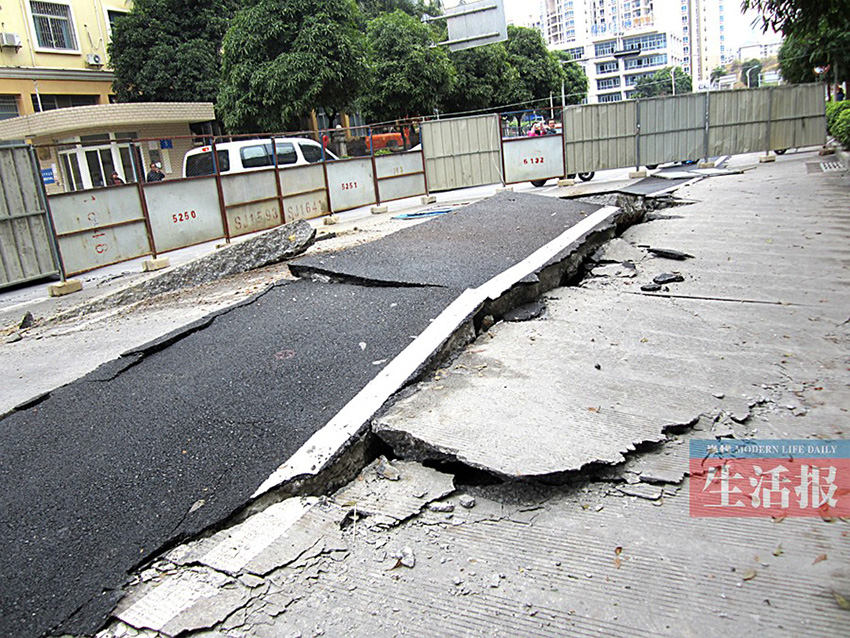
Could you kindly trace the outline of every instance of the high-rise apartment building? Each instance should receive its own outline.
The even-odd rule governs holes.
[[[585,68],[589,81],[588,102],[612,102],[630,98],[639,79],[664,67],[681,66],[694,78],[695,88],[703,78],[707,82],[713,68],[725,61],[726,54],[723,18],[724,0],[544,0],[541,4],[541,30],[550,47],[568,51]]]

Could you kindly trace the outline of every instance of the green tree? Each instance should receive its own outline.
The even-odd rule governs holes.
[[[710,81],[712,84],[716,84],[720,78],[727,74],[727,70],[725,66],[719,66],[714,68],[711,72],[710,77]]]
[[[391,120],[433,113],[449,90],[452,78],[452,67],[445,49],[432,47],[432,32],[428,25],[400,10],[391,13],[383,14],[369,22],[367,36],[369,55],[370,79],[360,103],[366,117],[378,120]]]
[[[117,19],[112,32],[112,40],[109,45],[110,62],[115,74],[113,89],[118,100],[124,102],[175,101],[214,101],[218,87],[221,42],[229,21],[239,4],[239,0],[135,0],[131,12]]]
[[[323,108],[331,121],[339,111],[350,107],[358,96],[367,74],[365,39],[359,27],[360,15],[355,0],[256,0],[253,4],[239,10],[234,17],[223,41],[222,79],[217,102],[219,113],[227,129],[234,132],[275,131],[297,126],[299,119],[313,109]]]
[[[755,10],[761,14],[762,24],[764,30],[772,29],[776,31],[780,31],[787,36],[794,34],[810,34],[815,32],[824,24],[838,26],[843,26],[845,33],[850,19],[850,3],[846,0],[742,0],[742,10]]]
[[[419,18],[426,13],[433,16],[439,15],[441,13],[438,2],[425,2],[422,0],[358,0],[358,4],[363,14],[368,18],[375,18],[382,14],[391,13],[397,10]]]
[[[565,77],[558,59],[554,54],[548,50],[539,30],[521,27],[508,26],[508,39],[506,47],[510,64],[517,70],[521,84],[512,96],[511,102],[523,102],[547,99],[551,94],[560,95],[561,81]]]
[[[692,78],[680,67],[666,67],[657,71],[651,75],[648,75],[640,78],[635,85],[634,97],[639,98],[644,98],[669,95],[673,94],[673,89],[671,73],[675,76],[675,93],[676,95],[692,92]]]
[[[509,62],[507,51],[501,42],[462,50],[449,54],[455,70],[454,80],[449,93],[444,102],[444,110],[448,112],[463,112],[477,110],[489,110],[510,103],[515,95],[522,90],[519,73]]]
[[[762,65],[760,61],[756,59],[751,59],[744,62],[741,67],[740,81],[748,88],[758,88],[760,85],[760,74],[762,69]]]
[[[561,69],[563,74],[564,88],[564,92],[567,104],[579,104],[586,98],[588,89],[588,78],[583,68],[577,62],[573,61],[571,56],[564,51],[554,51],[555,56],[561,65]]]

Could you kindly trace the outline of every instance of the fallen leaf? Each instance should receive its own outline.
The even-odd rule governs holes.
[[[773,516],[772,517],[773,522],[776,523],[780,523],[785,520],[786,516],[786,512],[781,512],[780,514]]]
[[[822,553],[815,558],[812,564],[814,564],[813,565],[826,560],[828,556],[824,553]]]
[[[647,343],[648,341],[648,339],[647,338],[643,338],[639,341],[642,343]]]
[[[614,560],[614,564],[616,569],[620,569],[621,565],[621,561],[619,558],[615,558]]]
[[[615,548],[615,553],[618,557],[622,552],[623,548],[620,546],[619,546]]]
[[[836,520],[830,515],[830,508],[825,504],[820,507],[818,511],[821,518],[824,522],[831,523]]]
[[[748,581],[754,579],[758,573],[754,570],[748,570],[743,573],[742,578],[744,581]]]
[[[777,548],[773,551],[773,555],[778,557],[784,553],[781,544],[777,546]]]
[[[834,591],[832,593],[836,601],[841,608],[845,610],[850,610],[850,603],[844,596]]]
[[[599,411],[599,407],[588,407],[588,411],[596,413],[600,412]]]

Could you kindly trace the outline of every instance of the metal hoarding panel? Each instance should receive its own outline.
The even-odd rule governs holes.
[[[424,171],[423,153],[419,151],[409,151],[407,152],[394,153],[387,155],[375,156],[376,175],[379,180],[384,178],[397,177],[414,173],[420,173]]]
[[[640,147],[639,160],[642,165],[657,164],[686,160],[695,160],[703,156],[705,147],[704,133],[705,129],[706,94],[687,94],[650,99],[642,99],[638,105],[640,129],[639,141]]]
[[[268,199],[263,201],[237,205],[227,207],[228,226],[231,237],[235,237],[276,227],[282,224],[279,202],[276,197],[272,199]]]
[[[391,201],[425,194],[425,179],[424,174],[414,174],[412,175],[403,175],[398,177],[381,180],[378,184],[381,196],[381,201]]]
[[[288,168],[281,168],[279,171],[279,179],[281,186],[281,193],[285,196],[298,194],[326,189],[325,176],[324,170],[322,164],[314,164],[307,166],[303,166]],[[289,221],[289,215],[285,216]]]
[[[65,236],[59,238],[59,245],[67,275],[76,274],[107,265],[139,257],[150,253],[144,222],[135,222],[130,224],[100,229],[93,229]]]
[[[277,188],[275,184],[274,168],[265,170],[255,171],[229,175],[221,177],[222,189],[226,206],[230,206],[270,199],[277,197]]]
[[[224,237],[224,230],[215,178],[206,177],[186,180],[170,180],[147,185],[144,189],[156,251],[163,252]]]
[[[411,151],[387,155],[375,156],[375,165],[381,201],[390,201],[424,194],[426,192],[424,170],[424,157],[421,151]]]
[[[424,122],[421,129],[422,144],[425,157],[425,167],[430,191],[448,190],[501,182],[501,145],[499,120],[497,115],[480,116]]]
[[[515,138],[509,141],[503,141],[503,147],[505,174],[505,182],[509,184],[513,183],[551,178],[564,176],[563,136],[559,135],[542,136],[523,138]]]
[[[239,236],[276,227],[282,223],[275,179],[274,169],[262,170],[230,175],[222,177],[222,191],[224,196],[229,230],[231,237]]]
[[[57,273],[58,269],[51,246],[47,213],[38,194],[40,175],[36,172],[28,147],[18,146],[0,149],[0,288]]]
[[[636,166],[636,103],[631,101],[617,103],[588,105],[568,107],[564,112],[564,127],[566,151],[566,172],[571,174],[632,166]]]
[[[332,211],[341,211],[376,203],[375,188],[371,157],[358,159],[335,161],[326,164],[328,185],[330,192],[330,203]]]
[[[326,191],[322,190],[298,195],[287,196],[284,200],[285,219],[287,223],[302,219],[311,219],[327,214],[330,210]]]
[[[765,149],[768,141],[767,137],[769,113],[769,89],[756,89],[750,90],[721,91],[709,93],[709,156],[749,153]]]
[[[139,257],[151,253],[137,186],[126,185],[60,194],[49,197],[60,248],[67,274],[74,274],[106,265]]]
[[[81,191],[49,196],[49,201],[53,215],[56,232],[60,236],[99,228],[105,226],[143,220],[143,212],[139,199],[138,188],[134,185],[128,185]]]
[[[822,145],[826,142],[825,97],[822,85],[809,84],[775,87],[771,89],[771,109],[770,146],[772,150]]]

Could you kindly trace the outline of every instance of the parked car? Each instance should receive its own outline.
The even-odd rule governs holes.
[[[258,170],[275,166],[275,158],[272,152],[272,139],[266,138],[216,143],[216,155],[219,172],[230,174]],[[337,160],[337,156],[327,149],[323,149],[319,143],[305,138],[274,138],[278,166],[294,166],[315,163],[325,160]],[[195,177],[216,173],[212,155],[212,146],[203,146],[187,152],[184,158],[183,169],[183,177]]]

